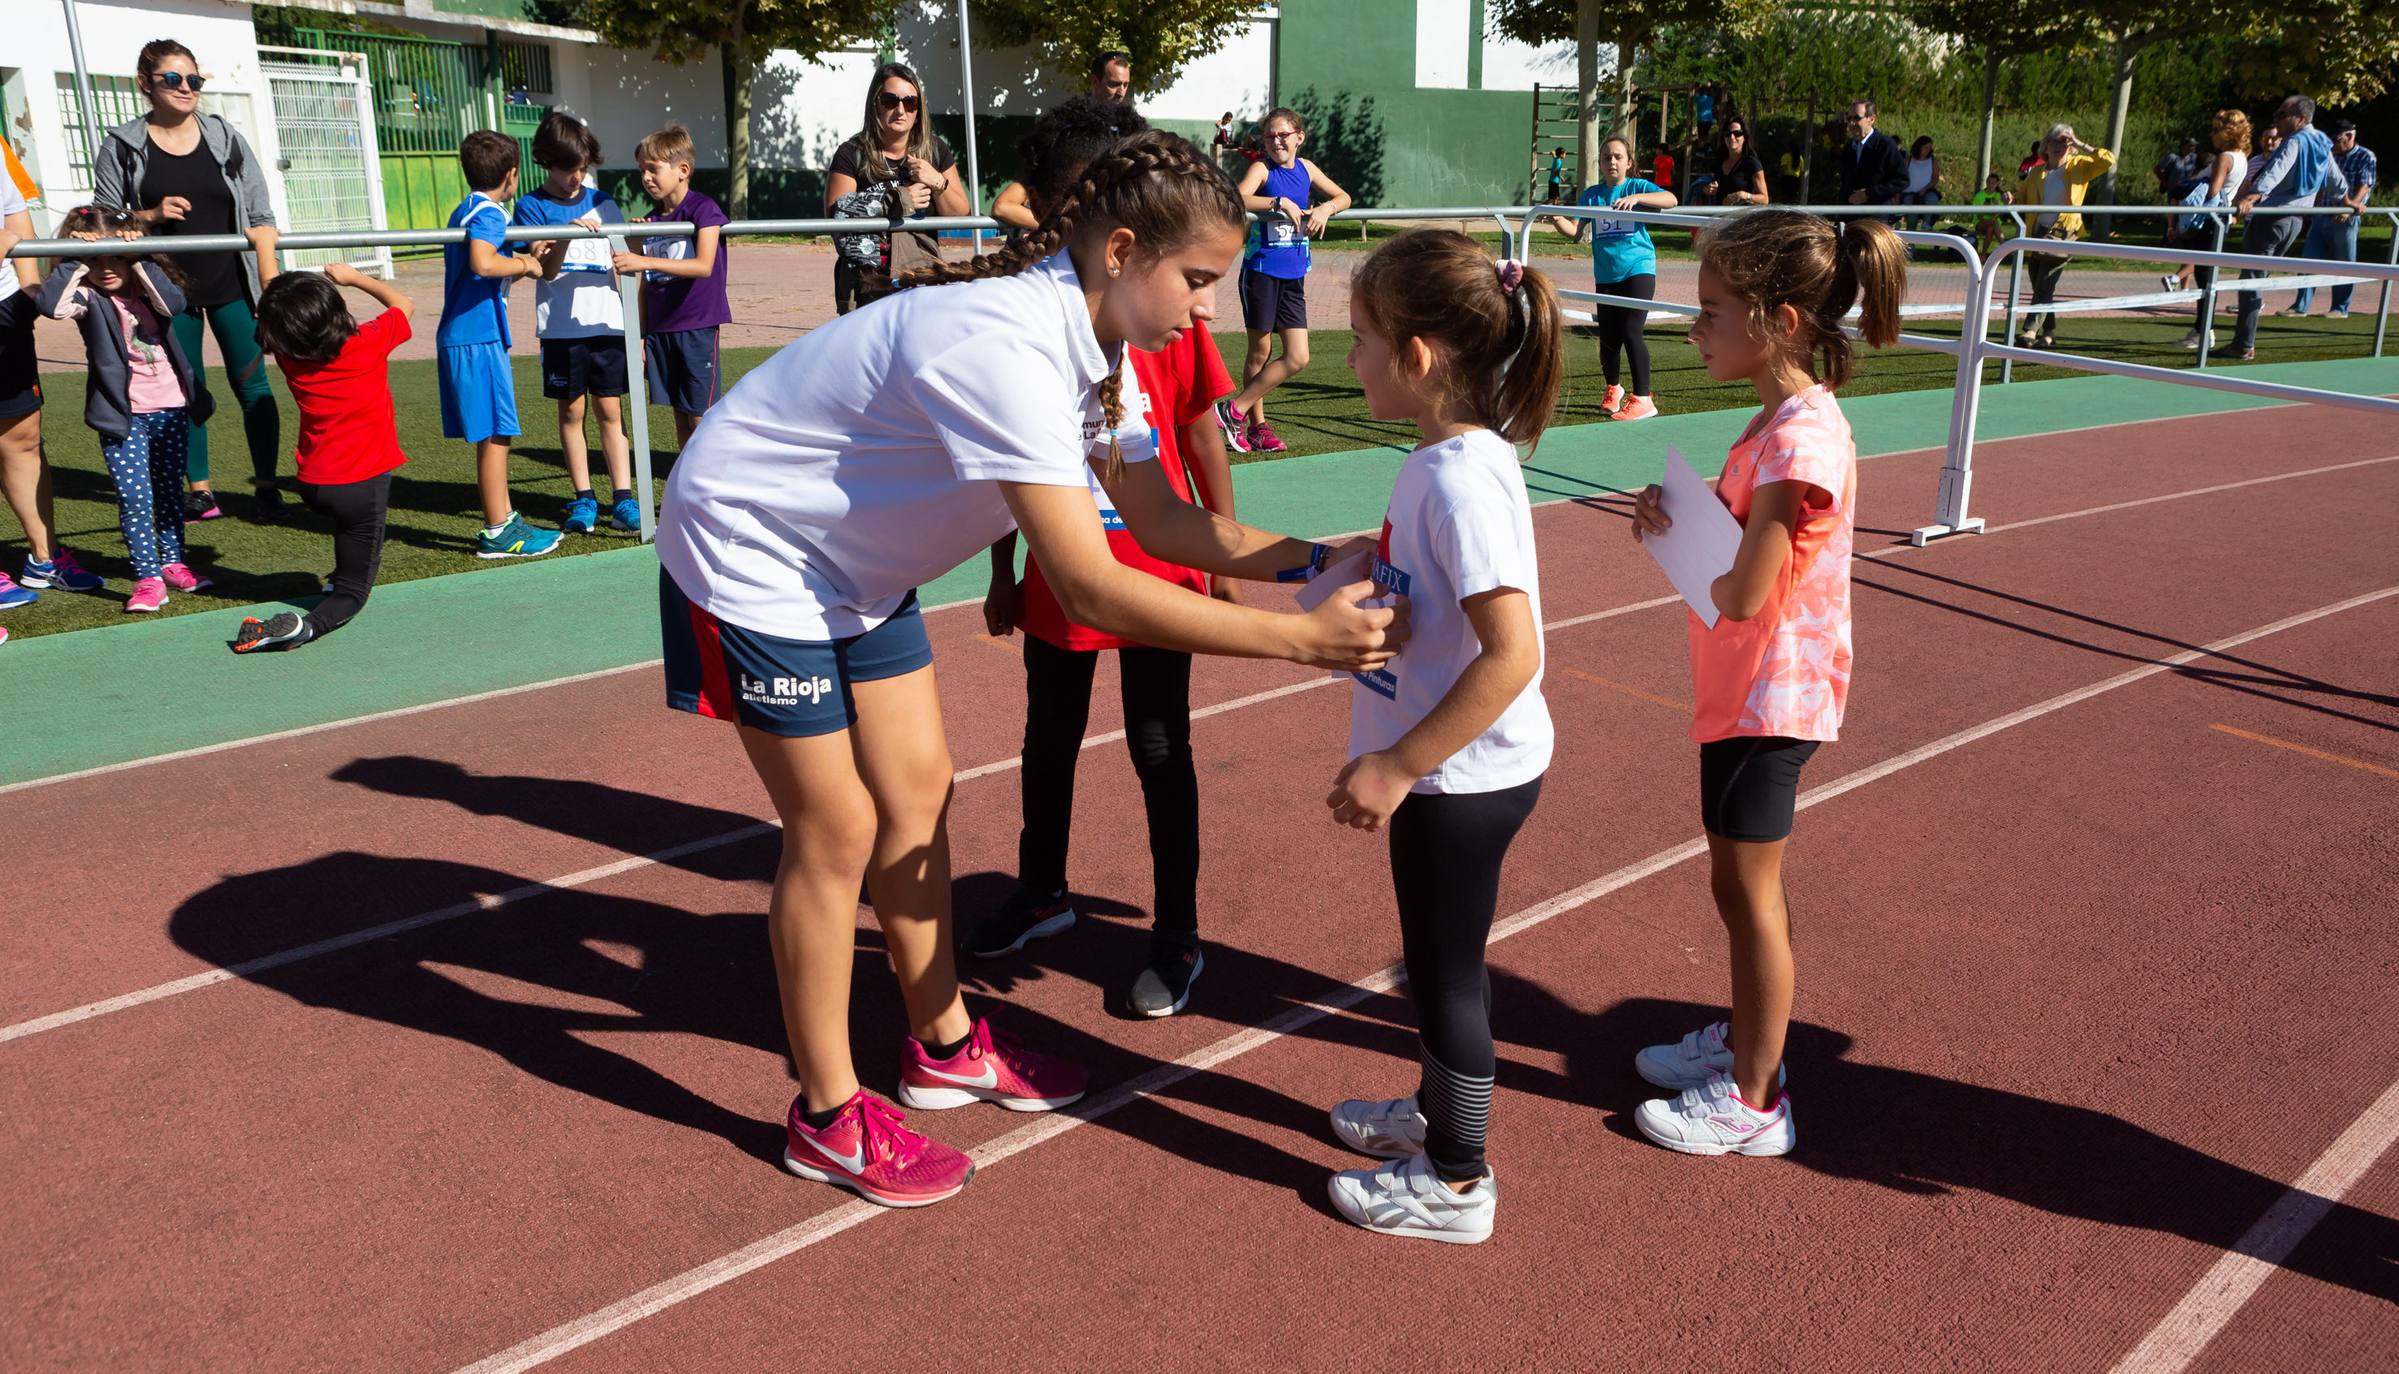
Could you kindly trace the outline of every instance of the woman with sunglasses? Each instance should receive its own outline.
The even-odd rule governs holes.
[[[147,113],[112,129],[93,157],[96,203],[132,210],[145,233],[164,237],[238,234],[248,237],[254,252],[176,254],[175,266],[186,279],[184,307],[171,325],[182,351],[199,366],[204,326],[215,334],[247,438],[259,520],[273,520],[282,507],[275,471],[280,448],[280,418],[255,330],[254,303],[277,271],[278,232],[262,163],[242,135],[221,117],[198,110],[204,79],[190,50],[173,39],[159,39],[141,48],[135,81],[151,107]],[[209,447],[204,423],[192,423],[186,457],[191,492],[185,501],[189,519],[210,519],[222,513],[211,488]]]
[[[918,77],[906,63],[887,62],[876,69],[867,94],[863,129],[836,151],[827,174],[825,211],[828,216],[854,217],[878,213],[895,221],[925,212],[940,216],[968,215],[971,203],[957,168],[955,152],[929,128]],[[836,311],[842,313],[888,292],[893,266],[890,234],[879,237],[879,278],[842,255],[835,260]],[[880,209],[871,209],[856,197],[881,191]]]
[[[1751,206],[1768,204],[1770,200],[1764,163],[1752,146],[1745,119],[1734,117],[1726,122],[1722,136],[1718,172],[1714,188],[1714,203],[1730,206]]]

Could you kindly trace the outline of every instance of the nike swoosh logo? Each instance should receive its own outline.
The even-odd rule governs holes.
[[[948,1082],[970,1087],[993,1088],[997,1086],[996,1068],[989,1062],[985,1060],[979,1076],[963,1076],[945,1072],[928,1065],[918,1065],[923,1072]]]
[[[847,1155],[830,1150],[822,1141],[811,1138],[812,1145],[828,1159],[839,1164],[848,1172],[854,1175],[862,1175],[865,1168],[865,1157],[862,1141],[858,1149]]]

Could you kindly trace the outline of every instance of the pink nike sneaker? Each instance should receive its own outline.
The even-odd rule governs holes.
[[[899,1102],[913,1109],[945,1109],[987,1100],[1017,1112],[1049,1111],[1075,1102],[1084,1095],[1088,1082],[1085,1070],[1064,1060],[1030,1051],[1009,1037],[992,1031],[987,1020],[977,1019],[965,1047],[953,1059],[935,1062],[913,1036],[906,1039],[906,1058],[897,1095]]]
[[[1650,397],[1635,395],[1627,398],[1622,406],[1611,417],[1617,421],[1637,421],[1655,417],[1661,412]]]
[[[1278,453],[1287,452],[1287,445],[1281,440],[1269,423],[1263,420],[1258,420],[1251,423],[1246,435],[1249,452]]]
[[[1603,412],[1613,418],[1625,403],[1626,393],[1621,385],[1611,384],[1605,388],[1600,408]]]
[[[166,564],[161,571],[161,578],[172,590],[190,593],[206,590],[213,586],[212,580],[196,572],[184,562]]]
[[[846,1188],[871,1202],[888,1207],[921,1207],[955,1196],[975,1174],[974,1166],[963,1153],[904,1127],[903,1113],[861,1090],[844,1103],[834,1121],[821,1131],[811,1130],[804,1122],[805,1096],[796,1097],[788,1113],[785,1167],[796,1175]]]

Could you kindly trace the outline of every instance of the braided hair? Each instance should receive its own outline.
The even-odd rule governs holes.
[[[998,252],[956,262],[944,262],[906,274],[900,285],[910,287],[971,281],[1016,275],[1070,244],[1079,231],[1095,227],[1131,229],[1136,238],[1136,251],[1151,262],[1192,240],[1208,226],[1240,228],[1247,219],[1238,193],[1216,164],[1187,140],[1165,131],[1149,130],[1118,140],[1090,162],[1073,188],[1044,214],[1041,224]],[[1113,483],[1123,467],[1113,436],[1123,417],[1120,369],[1100,382],[1097,390],[1110,440],[1107,478]]]

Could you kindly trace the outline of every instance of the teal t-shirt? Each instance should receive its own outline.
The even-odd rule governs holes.
[[[1595,285],[1617,282],[1656,271],[1656,256],[1653,242],[1645,226],[1637,222],[1601,219],[1590,221],[1591,247]],[[1586,187],[1576,203],[1581,206],[1605,206],[1624,196],[1657,192],[1664,189],[1643,178],[1630,178],[1618,184]]]

